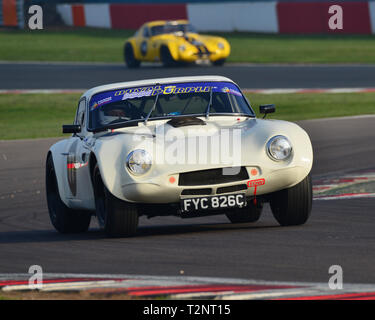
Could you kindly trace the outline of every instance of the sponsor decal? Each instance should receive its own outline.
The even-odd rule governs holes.
[[[139,87],[123,89],[96,94],[92,99],[90,105],[92,110],[93,110],[110,102],[153,96],[160,95],[183,94],[192,93],[209,93],[212,86],[212,92],[222,92],[239,96],[242,95],[234,84],[226,82],[195,82],[191,83],[184,83]]]
[[[233,94],[239,96],[241,96],[241,93],[240,92],[230,88],[226,87],[224,87],[223,89],[222,87],[222,92],[227,93]]]
[[[265,183],[265,179],[258,179],[254,180],[249,180],[247,184],[249,188],[253,187],[256,188],[257,186],[264,185]]]
[[[142,55],[145,56],[146,56],[147,52],[147,43],[148,42],[144,41],[141,43],[140,50]]]
[[[78,169],[84,167],[88,165],[88,162],[84,163],[76,162],[72,163],[68,163],[67,166],[68,169]]]
[[[112,101],[112,97],[110,95],[109,97],[102,99],[95,103],[94,104],[92,108],[94,109],[101,105],[109,102]]]
[[[122,100],[132,99],[137,98],[148,96],[150,96],[152,92],[152,90],[140,90],[138,91],[128,92],[123,95]]]
[[[250,180],[247,183],[248,188],[254,187],[254,205],[258,204],[257,203],[256,197],[257,187],[265,184],[265,180],[263,177],[262,179]]]

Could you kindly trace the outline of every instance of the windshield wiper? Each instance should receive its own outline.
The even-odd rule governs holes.
[[[147,115],[144,121],[144,125],[147,125],[148,120],[154,110],[155,110],[157,102],[158,102],[159,92],[156,96],[153,106],[150,111]]]
[[[210,110],[212,103],[212,94],[213,96],[212,92],[213,94],[212,85],[210,88],[210,96],[208,105],[206,111],[206,119],[210,118],[209,117]]]

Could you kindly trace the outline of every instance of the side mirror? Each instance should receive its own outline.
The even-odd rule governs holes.
[[[72,125],[63,125],[62,128],[63,133],[71,133],[75,134],[81,132],[81,126],[79,125],[74,124]]]
[[[268,104],[264,105],[260,105],[259,108],[259,112],[262,114],[264,114],[264,118],[263,116],[264,119],[268,113],[274,113],[275,111],[275,105],[273,104]]]

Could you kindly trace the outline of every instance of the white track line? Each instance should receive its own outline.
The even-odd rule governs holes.
[[[55,291],[78,291],[92,289],[117,289],[138,288],[146,286],[158,286],[167,288],[174,285],[237,284],[268,285],[285,285],[294,286],[297,288],[276,288],[267,290],[244,292],[234,292],[230,290],[225,290],[218,292],[197,292],[174,294],[168,295],[172,299],[190,299],[194,298],[221,299],[225,300],[236,299],[267,299],[308,296],[316,296],[323,295],[369,292],[375,291],[375,285],[353,284],[346,284],[343,290],[330,290],[327,283],[278,282],[257,280],[236,279],[226,278],[195,277],[177,276],[157,276],[135,275],[82,274],[49,274],[47,273],[43,275],[45,279],[58,278],[62,279],[67,278],[104,278],[103,280],[99,280],[58,283],[50,283],[44,284],[40,290],[48,292]],[[26,280],[31,276],[28,274],[0,274],[0,280]],[[9,285],[1,289],[5,291],[28,290],[33,289],[26,285]]]
[[[291,89],[284,88],[262,89],[255,89],[247,88],[242,90],[243,92],[248,93],[272,94],[279,94],[302,93],[354,93],[358,93],[375,92],[375,88],[330,88],[326,89],[322,88],[318,88],[314,89],[310,88],[289,88]]]
[[[0,90],[0,94],[63,94],[78,93],[82,93],[86,91],[88,89],[12,89],[8,90]]]

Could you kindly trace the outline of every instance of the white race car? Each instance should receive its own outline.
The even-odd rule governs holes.
[[[259,119],[238,86],[230,79],[218,76],[200,76],[156,79],[103,85],[87,91],[80,97],[74,124],[63,126],[63,132],[73,134],[69,138],[58,142],[49,149],[46,162],[46,187],[48,207],[52,224],[60,233],[87,232],[92,215],[96,216],[100,225],[109,236],[129,236],[136,233],[139,215],[152,216],[174,215],[185,218],[224,213],[232,223],[254,222],[258,220],[265,202],[269,202],[274,216],[281,226],[305,224],[310,214],[312,202],[312,187],[310,173],[313,161],[312,146],[307,133],[296,124],[284,121]],[[275,111],[274,105],[262,105],[259,111],[265,115]]]

